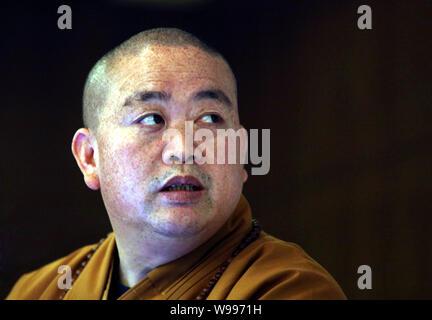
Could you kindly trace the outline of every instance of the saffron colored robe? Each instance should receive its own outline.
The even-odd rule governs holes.
[[[337,283],[327,271],[315,261],[298,245],[280,240],[262,231],[259,237],[239,253],[228,266],[208,296],[209,300],[308,299],[347,299]],[[228,259],[246,234],[251,230],[251,208],[242,194],[236,209],[221,229],[204,244],[182,257],[152,270],[138,283],[122,295],[118,299],[165,300],[195,299],[224,262]],[[66,292],[58,287],[58,279],[65,274],[58,273],[58,268],[62,265],[70,266],[73,274],[95,245],[88,245],[77,250],[67,256],[55,261],[32,272],[23,275],[14,286],[6,299],[57,299]],[[114,255],[116,248],[114,233],[111,233],[98,248],[73,284],[72,288],[64,296],[64,300],[76,299],[91,300],[107,299],[111,283]]]

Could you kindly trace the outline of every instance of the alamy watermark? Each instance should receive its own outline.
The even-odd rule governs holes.
[[[372,270],[370,266],[368,265],[362,265],[358,267],[357,273],[362,275],[358,278],[357,285],[360,290],[368,289],[372,289]]]
[[[58,7],[57,12],[59,14],[63,14],[58,18],[57,22],[57,25],[60,30],[68,29],[72,29],[72,10],[70,6],[66,5],[62,5]]]
[[[362,5],[358,7],[357,12],[359,14],[363,14],[358,18],[357,22],[357,25],[360,30],[371,30],[372,28],[372,10],[370,6],[366,5]]]
[[[71,289],[72,285],[72,272],[71,268],[67,265],[60,265],[58,268],[58,273],[62,275],[58,278],[57,284],[58,288],[62,290],[67,290]]]
[[[360,30],[372,30],[372,8],[368,5],[360,5],[357,10],[357,13],[362,15],[357,19],[357,25]],[[60,15],[57,21],[57,25],[60,30],[72,29],[72,8],[68,5],[62,5],[58,7],[57,12],[58,14],[62,14]]]
[[[243,127],[237,130],[231,129],[217,129],[216,133],[212,130],[204,128],[199,129],[194,132],[193,125],[193,121],[185,121],[185,131],[184,136],[179,130],[171,128],[166,130],[163,135],[163,141],[167,143],[164,148],[162,161],[166,164],[179,164],[183,163],[190,164],[247,164],[260,165],[260,167],[251,167],[251,175],[266,175],[270,169],[270,129],[261,129],[262,151],[260,157],[259,152],[259,129],[250,129],[248,138],[248,132]],[[176,150],[180,144],[184,153],[184,159],[173,155],[172,150]],[[248,149],[248,140],[250,147]]]

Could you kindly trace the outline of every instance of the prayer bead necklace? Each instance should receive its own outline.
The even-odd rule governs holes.
[[[258,238],[261,230],[261,227],[256,219],[252,219],[252,230],[243,238],[241,242],[236,248],[231,255],[219,268],[217,272],[209,281],[205,288],[203,288],[201,292],[195,299],[198,300],[202,300],[206,298],[214,287],[228,266],[237,255],[245,248],[251,243]],[[64,293],[59,296],[59,299],[62,300],[66,294],[71,288],[73,284],[81,273],[95,252],[105,240],[107,238],[102,238],[92,249],[90,253],[86,255],[79,265],[72,277],[71,283],[71,287],[64,289]]]
[[[105,240],[107,238],[103,238],[92,248],[91,252],[86,255],[83,261],[80,263],[78,268],[72,276],[71,285],[69,288],[64,289],[64,293],[62,293],[59,297],[60,300],[64,300],[63,299],[66,294],[71,288],[73,284],[76,280],[94,253]]]
[[[252,219],[252,224],[253,226],[251,231],[243,238],[241,242],[233,252],[229,258],[220,266],[218,271],[209,281],[207,285],[195,299],[196,300],[202,300],[206,298],[214,287],[228,266],[232,261],[234,257],[235,257],[245,248],[251,243],[258,238],[261,231],[261,227],[256,219]]]

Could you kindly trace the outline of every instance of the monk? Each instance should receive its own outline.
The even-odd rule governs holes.
[[[6,299],[85,299],[92,300],[127,299],[156,300],[207,299],[211,300],[306,299],[346,299],[342,290],[329,273],[296,244],[280,240],[261,230],[242,191],[248,176],[243,163],[197,163],[197,154],[188,152],[185,138],[187,123],[192,124],[194,130],[207,129],[211,132],[222,129],[241,129],[238,112],[236,80],[226,60],[217,52],[190,34],[175,28],[158,28],[139,33],[123,43],[100,59],[90,72],[85,85],[83,97],[84,126],[75,133],[72,143],[72,151],[88,187],[93,190],[100,190],[113,231],[98,243],[82,247],[67,256],[20,277]],[[179,139],[166,139],[168,130],[173,130],[180,135]],[[239,147],[238,153],[246,152]]]

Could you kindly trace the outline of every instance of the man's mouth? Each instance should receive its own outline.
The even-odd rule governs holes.
[[[204,188],[201,183],[198,179],[192,176],[175,176],[166,182],[159,191],[162,192],[188,191],[190,192],[199,191],[203,190]]]
[[[168,203],[172,205],[191,205],[197,203],[203,197],[205,189],[204,187],[198,179],[192,176],[177,176],[167,181],[159,191],[163,199]]]
[[[172,185],[161,189],[162,192],[169,191],[198,191],[203,189],[201,188],[191,184],[174,184]]]

